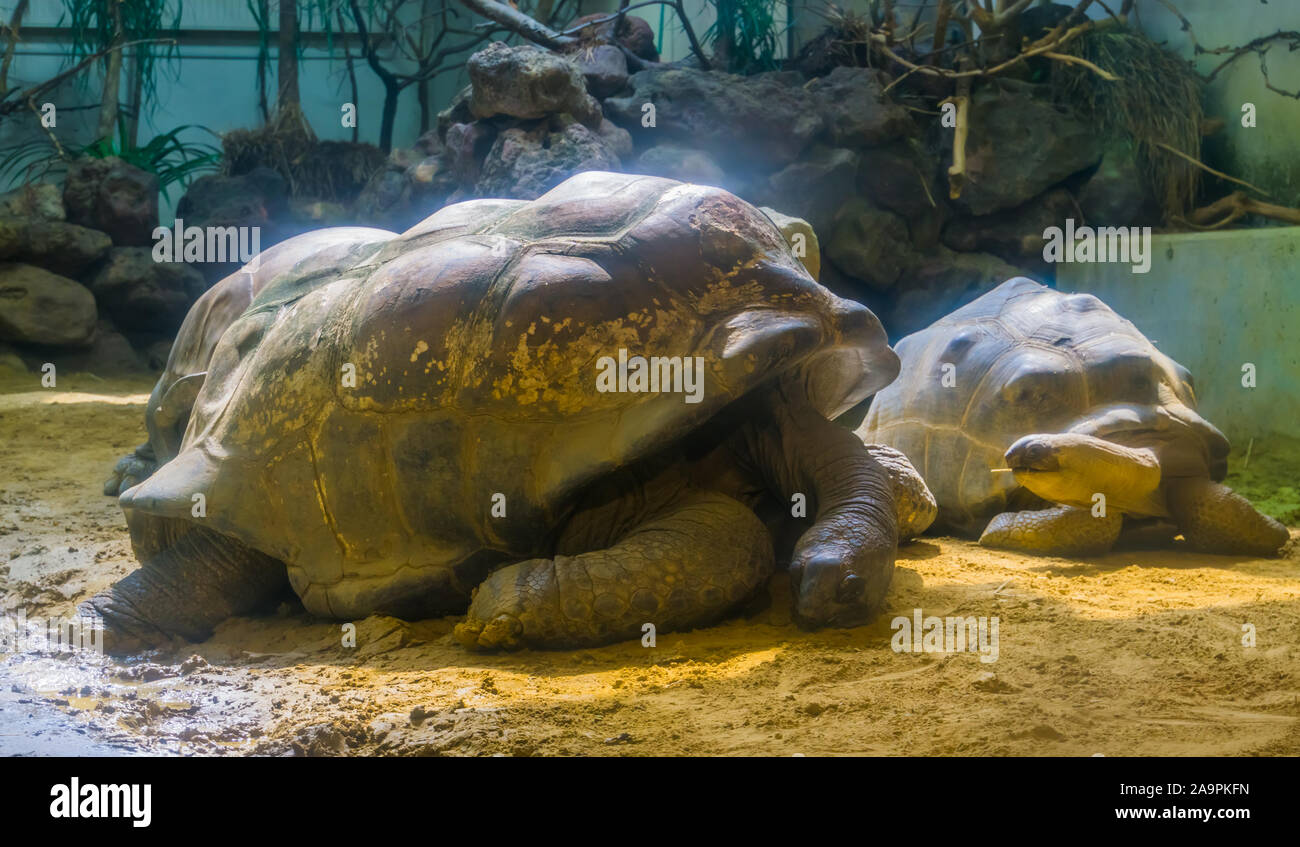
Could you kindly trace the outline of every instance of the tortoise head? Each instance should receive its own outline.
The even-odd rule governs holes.
[[[1034,343],[1021,346],[1008,361],[1009,370],[1001,390],[1003,433],[1024,433],[1028,425],[1038,431],[1015,440],[1004,456],[1021,486],[1052,502],[1091,507],[1096,494],[1105,494],[1107,505],[1136,515],[1166,515],[1165,490],[1171,480],[1193,478],[1222,479],[1226,473],[1227,438],[1195,411],[1196,399],[1191,374],[1094,296],[1056,294],[1049,303],[1056,319],[1034,329]]]
[[[1103,494],[1108,506],[1134,515],[1157,516],[1167,515],[1165,485],[1172,480],[1191,478],[1222,479],[1226,471],[1227,439],[1211,424],[1178,400],[1169,397],[1167,403],[1151,405],[1119,404],[1096,410],[1064,432],[1028,434],[1014,442],[1004,456],[1018,483],[1045,500],[1088,508],[1094,505],[1096,494]]]

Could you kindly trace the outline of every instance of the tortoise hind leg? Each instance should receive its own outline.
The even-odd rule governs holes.
[[[996,515],[988,524],[978,542],[983,546],[1011,550],[1032,554],[1072,557],[1104,554],[1110,550],[1119,536],[1123,521],[1122,514],[1112,511],[1104,517],[1094,517],[1090,510],[1067,506],[1056,506],[1040,510],[1006,512]]]
[[[495,571],[477,588],[465,622],[456,626],[455,635],[466,647],[480,649],[532,647],[547,648],[589,647],[640,637],[644,623],[652,623],[658,631],[683,630],[711,623],[738,606],[763,584],[774,567],[771,537],[766,528],[747,506],[716,492],[684,489],[607,548],[516,563]],[[581,514],[574,517],[582,525],[590,525]]]
[[[106,653],[121,655],[163,645],[176,636],[199,642],[209,637],[217,624],[229,617],[258,611],[281,599],[288,586],[284,564],[209,529],[183,521],[155,519],[157,526],[150,531],[159,534],[157,551],[143,557],[142,566],[82,605],[81,612],[102,619]]]
[[[1289,540],[1289,530],[1278,521],[1257,511],[1250,502],[1229,488],[1206,478],[1190,478],[1168,484],[1168,499],[1170,511],[1190,546],[1203,552],[1241,554],[1265,557],[1274,557]]]

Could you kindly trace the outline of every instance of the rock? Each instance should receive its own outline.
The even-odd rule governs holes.
[[[439,112],[436,121],[436,131],[439,138],[445,143],[447,132],[456,123],[467,124],[474,120],[474,116],[470,108],[470,102],[473,90],[472,85],[467,85],[453,96],[447,108]]]
[[[958,253],[941,246],[918,255],[895,288],[894,304],[881,315],[893,337],[898,337],[924,328],[950,312],[971,301],[1012,277],[1027,275],[1025,270],[1009,264],[997,257],[986,253]]]
[[[936,183],[932,176],[937,169],[937,162],[919,145],[903,140],[890,145],[862,152],[857,178],[858,186],[876,204],[911,220],[931,213],[940,206],[947,186]]]
[[[583,77],[588,91],[594,98],[603,99],[618,92],[627,84],[628,74],[627,62],[622,50],[614,45],[602,44],[594,47],[580,47],[568,55],[571,61],[577,66]]]
[[[13,260],[35,265],[63,276],[76,277],[107,254],[112,244],[110,237],[102,232],[62,221],[10,217],[0,219],[0,260]]]
[[[875,69],[842,66],[834,69],[829,75],[815,79],[807,85],[806,92],[818,98],[831,143],[839,147],[857,148],[879,146],[916,133],[918,129],[906,109],[890,100],[883,92],[889,78]]]
[[[634,145],[630,133],[626,130],[614,124],[606,119],[602,119],[598,127],[597,132],[609,150],[622,160],[631,157],[634,151]]]
[[[857,182],[859,190],[877,205],[901,215],[907,220],[913,246],[917,250],[928,250],[939,244],[941,228],[952,213],[945,192],[946,185],[942,175],[943,167],[925,147],[913,139],[903,139],[887,146],[861,151]]]
[[[420,159],[438,155],[444,152],[444,147],[441,140],[441,135],[435,130],[429,130],[420,135],[413,144],[412,148],[417,154]]]
[[[294,222],[289,202],[287,183],[279,173],[269,168],[259,167],[238,176],[206,175],[195,180],[180,199],[176,208],[176,216],[186,226],[247,228],[251,244],[251,229],[257,228],[259,246],[264,249],[295,233],[299,227]],[[205,262],[199,269],[210,283],[214,283],[237,268],[238,262]]]
[[[837,210],[853,195],[855,178],[858,168],[857,156],[851,150],[818,146],[809,154],[771,176],[766,191],[762,193],[762,202],[807,220],[815,230],[830,233]]]
[[[195,180],[177,203],[177,217],[184,219],[187,226],[266,226],[288,217],[288,185],[279,173],[269,168],[262,167],[238,176],[206,175]]]
[[[794,254],[801,262],[815,280],[820,280],[820,244],[815,231],[809,222],[801,218],[787,215],[768,207],[759,207],[761,211],[775,224],[785,238]]]
[[[52,362],[60,373],[90,372],[99,375],[133,374],[152,372],[145,359],[115,327],[110,320],[99,318],[89,348],[74,350],[30,350],[26,357],[28,365],[37,370],[44,362]]]
[[[400,232],[405,230],[422,220],[442,205],[459,184],[449,165],[450,153],[444,152],[426,156],[402,168],[395,161],[372,177],[355,204],[353,217],[374,226],[384,227]]]
[[[8,344],[0,343],[0,376],[16,374],[26,374],[28,370],[27,365],[19,354]]]
[[[411,194],[410,182],[404,169],[386,168],[372,176],[355,203],[356,217],[379,227],[391,227],[397,219],[405,220],[410,214]]]
[[[338,202],[307,198],[289,198],[289,210],[291,219],[297,223],[305,223],[311,228],[347,225],[353,220],[346,206]]]
[[[1070,176],[1098,164],[1102,155],[1096,129],[1037,95],[1038,86],[1003,81],[979,88],[972,99],[969,136],[966,147],[967,182],[955,204],[971,214],[984,215],[1019,206]]]
[[[505,130],[497,138],[484,162],[476,190],[479,196],[535,199],[575,173],[590,170],[621,170],[621,162],[599,135],[579,122],[560,117],[529,130],[517,127]]]
[[[112,250],[108,260],[90,279],[88,284],[100,306],[117,325],[128,331],[177,330],[191,305],[208,288],[204,275],[190,265],[179,262],[155,262],[148,247],[117,247]]]
[[[23,344],[35,344],[55,346],[88,346],[93,339],[97,318],[95,298],[88,289],[74,281],[31,265],[16,263],[0,263],[0,340]]]
[[[991,253],[1015,265],[1029,269],[1044,277],[1054,277],[1054,268],[1043,259],[1043,250],[1046,243],[1043,234],[1048,227],[1063,226],[1066,218],[1078,218],[1077,206],[1069,191],[1058,187],[1014,209],[985,216],[959,218],[949,222],[942,232],[943,243],[954,250],[968,252],[981,251]]]
[[[73,161],[69,166],[64,185],[63,200],[69,222],[106,232],[117,246],[145,246],[152,243],[152,233],[159,224],[159,184],[157,176],[135,167],[116,157],[98,158],[83,157]]]
[[[659,62],[659,55],[655,45],[655,34],[650,24],[642,18],[628,14],[619,21],[617,32],[614,31],[615,21],[609,19],[597,24],[592,22],[609,17],[609,12],[600,12],[575,18],[565,29],[581,36],[584,42],[596,41],[607,44],[620,44],[625,47],[636,57],[652,62]],[[584,27],[580,33],[574,31],[579,27]]]
[[[605,100],[605,109],[611,120],[628,129],[640,145],[649,146],[667,142],[703,150],[728,164],[728,172],[746,169],[768,172],[792,163],[812,142],[824,126],[814,98],[808,96],[796,82],[798,74],[773,72],[744,77],[717,71],[705,72],[691,69],[657,68],[638,72],[629,77],[630,93]],[[654,104],[654,127],[643,126],[644,104]]]
[[[479,119],[501,114],[522,119],[538,119],[561,113],[569,114],[587,126],[598,126],[601,115],[600,104],[588,94],[582,75],[576,65],[556,53],[530,45],[512,47],[500,42],[495,42],[470,57],[467,68],[471,84],[470,110]]]
[[[449,168],[453,179],[462,187],[472,187],[478,182],[482,163],[491,149],[496,137],[495,129],[485,122],[473,121],[474,122],[453,124],[447,131],[445,137]]]
[[[830,236],[825,246],[826,257],[843,272],[866,282],[876,289],[886,289],[892,286],[913,260],[907,226],[904,220],[896,214],[876,207],[863,197],[854,197],[842,207],[835,217]]]
[[[66,214],[60,189],[56,185],[45,183],[30,183],[0,195],[0,217],[14,216],[23,218],[56,221],[66,221]]]
[[[652,146],[638,157],[633,170],[637,173],[674,179],[691,183],[720,186],[726,181],[726,174],[707,153],[696,149],[669,144]]]
[[[1077,198],[1087,226],[1143,226],[1160,224],[1162,216],[1159,205],[1152,195],[1147,178],[1138,164],[1136,151],[1132,143],[1127,141],[1115,141],[1106,146],[1099,167],[1078,190]]]

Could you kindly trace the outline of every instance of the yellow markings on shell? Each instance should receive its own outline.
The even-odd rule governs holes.
[[[728,278],[724,278],[707,286],[702,294],[690,296],[692,305],[696,311],[703,315],[733,310],[749,304],[760,303],[766,299],[764,286],[755,280],[737,286]]]
[[[410,357],[410,362],[415,363],[418,359],[418,357],[429,349],[428,344],[423,340],[419,340],[416,345],[415,349]]]
[[[595,363],[601,356],[615,356],[620,348],[649,355],[684,356],[697,355],[696,351],[680,346],[698,337],[701,329],[698,317],[691,309],[680,306],[672,309],[644,310],[611,320],[588,325],[567,318],[552,327],[571,329],[576,337],[558,341],[548,338],[539,343],[535,334],[530,345],[530,333],[521,333],[518,342],[508,356],[506,372],[492,382],[492,396],[499,400],[512,400],[520,406],[544,405],[566,414],[581,412],[602,403],[602,396],[595,389],[596,374]]]

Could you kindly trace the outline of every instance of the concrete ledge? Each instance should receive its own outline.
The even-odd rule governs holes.
[[[1057,284],[1061,290],[1093,293],[1134,324],[1163,351],[1192,371],[1202,414],[1235,441],[1275,433],[1300,437],[1300,226],[1153,236],[1151,271],[1135,275],[1128,264],[1058,264]],[[1256,388],[1242,387],[1244,364],[1255,365]]]

